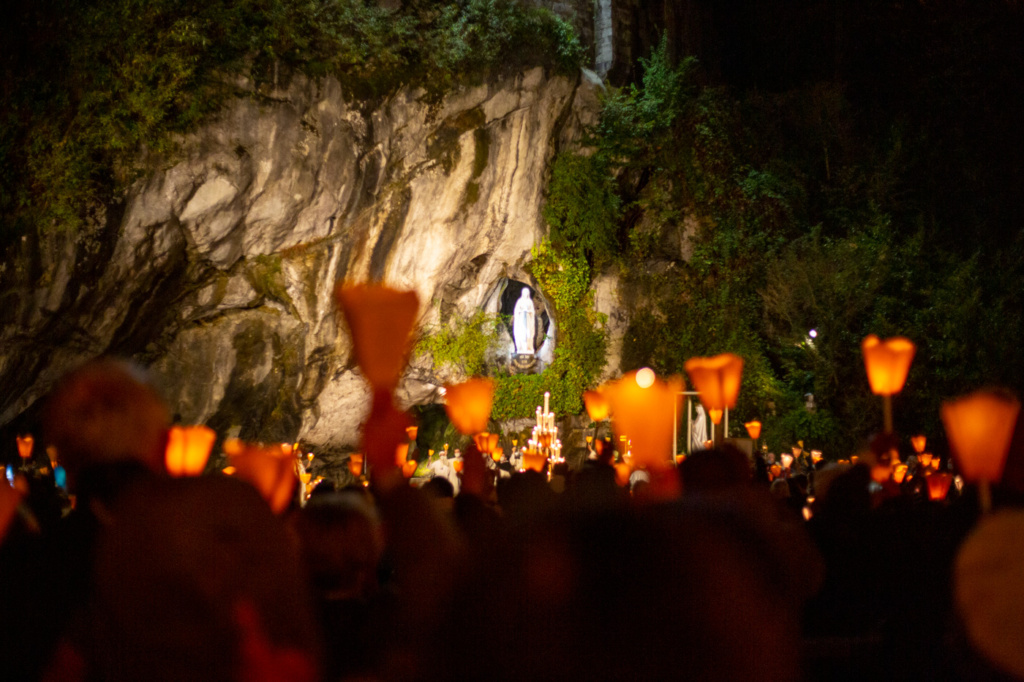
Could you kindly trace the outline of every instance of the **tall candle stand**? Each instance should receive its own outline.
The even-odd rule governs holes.
[[[550,410],[550,393],[545,391],[543,410],[540,405],[536,409],[536,424],[532,430],[531,436],[523,450],[523,468],[537,468],[528,466],[530,462],[540,462],[540,470],[542,470],[544,461],[549,462],[548,476],[550,480],[552,467],[565,461],[562,455],[562,445],[558,435],[558,428],[555,423],[555,415]]]

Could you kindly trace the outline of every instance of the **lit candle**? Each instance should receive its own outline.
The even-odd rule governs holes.
[[[549,412],[549,401],[550,393],[545,391],[544,396],[544,412],[547,413]]]

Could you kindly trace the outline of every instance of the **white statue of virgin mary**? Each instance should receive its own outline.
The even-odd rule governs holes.
[[[705,449],[705,444],[708,439],[707,434],[707,420],[706,413],[701,403],[697,401],[696,410],[696,415],[692,424],[691,452]]]
[[[513,335],[516,353],[520,355],[534,355],[535,323],[535,310],[529,287],[524,287],[514,309],[513,318]]]

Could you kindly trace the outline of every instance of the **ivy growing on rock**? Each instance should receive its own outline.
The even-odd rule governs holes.
[[[429,331],[421,335],[415,349],[416,354],[429,354],[434,368],[450,367],[465,376],[474,376],[483,372],[488,353],[492,350],[499,336],[499,327],[502,323],[500,317],[478,310],[468,319],[454,317],[438,329]]]
[[[521,374],[501,376],[497,384],[492,417],[497,420],[530,417],[542,402],[544,391],[551,392],[552,410],[559,415],[576,414],[582,412],[582,392],[596,383],[606,363],[606,337],[603,329],[605,321],[593,309],[590,265],[579,250],[559,248],[546,239],[532,250],[531,273],[553,306],[558,329],[553,362],[539,374]]]

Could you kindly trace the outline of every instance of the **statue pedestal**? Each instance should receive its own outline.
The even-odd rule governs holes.
[[[532,354],[514,354],[511,357],[510,368],[511,374],[523,374],[534,373],[538,365],[538,361],[536,356]]]

